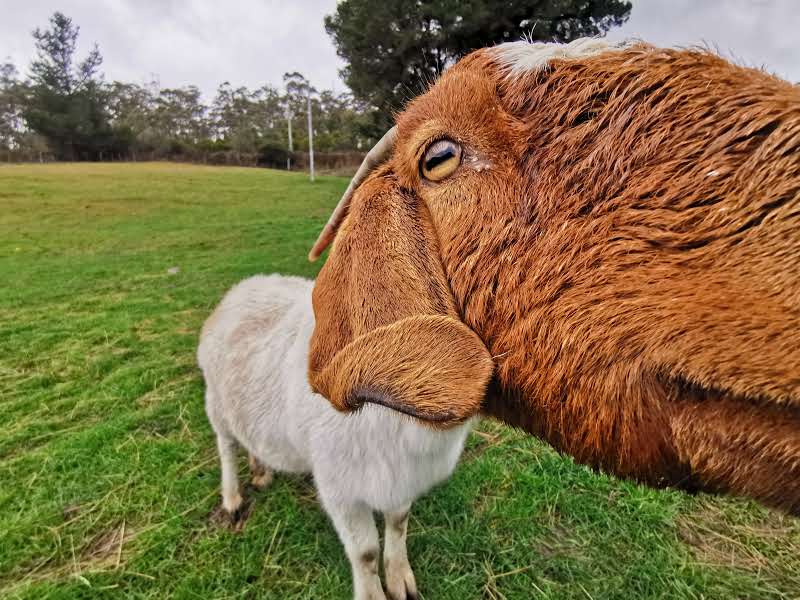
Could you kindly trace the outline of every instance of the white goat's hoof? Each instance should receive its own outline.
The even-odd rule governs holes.
[[[377,587],[372,586],[372,587],[366,589],[356,590],[354,594],[354,600],[387,600],[382,588],[378,585]]]
[[[387,589],[390,600],[418,600],[417,588],[414,574],[407,560],[401,561],[394,561],[390,559],[384,561],[384,565]]]
[[[229,496],[224,496],[222,504],[224,510],[232,519],[234,515],[239,513],[241,509],[243,504],[243,500],[241,495],[239,493]]]

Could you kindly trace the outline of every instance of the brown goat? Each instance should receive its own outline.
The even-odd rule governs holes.
[[[706,51],[658,49],[642,43],[613,47],[599,40],[581,40],[567,46],[515,43],[477,51],[464,59],[398,116],[393,151],[344,204],[312,254],[317,254],[342,224],[314,290],[316,329],[310,346],[311,385],[343,411],[367,401],[390,405],[443,426],[481,411],[543,438],[580,462],[652,485],[744,494],[800,515],[800,89],[761,71],[736,66]],[[417,398],[405,361],[419,361],[414,322],[426,315],[444,315],[458,336],[465,325],[486,345],[479,361],[474,345],[432,344],[424,394]],[[470,365],[456,378],[434,364]],[[432,398],[429,381],[438,374],[442,393]],[[375,371],[366,378],[357,365],[368,362]],[[382,362],[367,360],[373,347],[381,351]],[[481,366],[490,358],[495,362],[492,376]]]

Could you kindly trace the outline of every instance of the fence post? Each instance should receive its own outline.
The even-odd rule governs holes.
[[[288,144],[287,167],[287,171],[291,171],[291,156],[293,152],[292,124],[292,115],[291,111],[287,108],[286,116],[288,125]]]
[[[311,94],[311,90],[309,86],[307,97],[308,127],[309,151],[310,182],[314,182],[315,178],[314,167],[313,132],[312,113]]]

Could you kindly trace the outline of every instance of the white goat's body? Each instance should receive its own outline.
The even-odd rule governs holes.
[[[312,392],[307,381],[307,352],[314,325],[311,297],[313,282],[301,278],[271,275],[250,277],[230,290],[205,325],[198,351],[198,360],[206,380],[206,410],[219,439],[223,473],[223,505],[232,513],[241,502],[235,475],[226,482],[226,453],[230,455],[231,439],[239,443],[263,465],[280,471],[313,473],[321,501],[333,520],[353,563],[345,524],[375,510],[405,518],[411,502],[450,475],[457,464],[470,424],[443,431],[431,429],[393,410],[370,404],[352,415],[337,412],[326,399]],[[360,595],[358,565],[353,564],[356,596]],[[380,597],[371,589],[360,593],[364,597]],[[359,541],[355,560],[366,552]],[[387,525],[387,561],[390,547]],[[378,572],[366,586],[373,586]]]

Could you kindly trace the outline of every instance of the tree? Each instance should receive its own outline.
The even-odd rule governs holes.
[[[345,94],[337,95],[328,91],[316,92],[302,73],[287,73],[284,79],[285,91],[268,84],[254,90],[223,83],[210,104],[204,103],[198,87],[162,88],[155,80],[145,85],[116,81],[106,84],[100,71],[102,58],[96,44],[81,61],[75,57],[80,28],[68,17],[58,11],[51,16],[47,29],[33,31],[37,54],[30,65],[29,77],[21,82],[14,64],[0,62],[0,150],[10,160],[14,157],[67,160],[96,160],[147,157],[229,162],[231,156],[241,163],[280,166],[287,165],[288,151],[287,110],[293,113],[295,148],[305,148],[309,138],[307,112],[310,98],[318,149],[324,151],[362,149],[369,143],[370,122],[361,115],[368,105]]]
[[[307,98],[309,94],[316,94],[317,90],[313,88],[305,76],[298,72],[284,73],[283,78],[285,89],[284,103],[288,112],[296,119],[295,126],[297,127],[296,132],[297,139],[295,145],[301,148],[301,142],[297,141],[303,138],[307,144],[308,131],[307,133],[307,124],[302,118],[307,112]]]
[[[309,153],[309,164],[311,181],[313,182],[315,177],[314,164],[313,129],[314,113],[319,104],[316,98],[312,99],[312,94],[317,95],[317,91],[303,75],[298,72],[284,73],[284,81],[286,88],[286,103],[290,115],[306,114],[305,139]],[[305,106],[305,111],[300,107]]]
[[[205,117],[208,108],[201,102],[201,93],[196,86],[191,85],[181,88],[161,89],[156,97],[152,123],[155,127],[173,143],[193,145],[208,137],[209,133],[208,122]]]
[[[579,37],[600,35],[626,21],[631,9],[631,2],[618,0],[400,0],[393,2],[376,2],[372,0],[340,0],[334,14],[325,17],[325,27],[337,47],[337,52],[347,63],[342,75],[355,96],[372,105],[373,136],[379,135],[390,126],[392,113],[401,109],[406,101],[418,94],[448,66],[470,51],[500,42],[526,38],[533,40],[567,42]]]
[[[50,19],[50,30],[35,29],[33,33],[37,54],[30,66],[30,89],[23,114],[27,124],[31,129],[45,137],[58,158],[70,160],[77,158],[102,158],[102,152],[111,145],[112,132],[108,122],[102,79],[98,72],[103,60],[96,44],[83,61],[75,64],[75,53],[80,28],[72,23],[70,18],[59,12],[55,12]]]
[[[331,91],[325,90],[319,94],[319,99],[315,100],[317,109],[315,113],[315,142],[320,151],[338,151],[359,149],[366,146],[370,141],[364,133],[364,127],[369,121],[364,118],[364,107],[355,102],[350,94],[335,94]]]
[[[0,63],[0,148],[8,151],[19,146],[20,137],[22,132],[21,103],[21,97],[24,91],[22,85],[19,81],[16,68],[11,62]]]
[[[225,82],[219,86],[211,107],[211,117],[213,121],[215,135],[222,140],[239,156],[243,153],[254,153],[257,149],[263,125],[258,109],[258,92],[254,93],[244,87],[233,88],[229,82]]]
[[[261,133],[261,143],[285,148],[288,137],[286,118],[286,108],[284,99],[280,91],[269,84],[265,84],[254,93],[255,104],[253,118],[259,125]]]
[[[155,134],[152,126],[154,106],[154,98],[149,88],[138,84],[115,81],[107,89],[108,112],[111,125],[114,132],[115,146],[115,153],[121,156],[131,156],[135,161],[139,152],[151,151],[155,148],[148,142]]]

